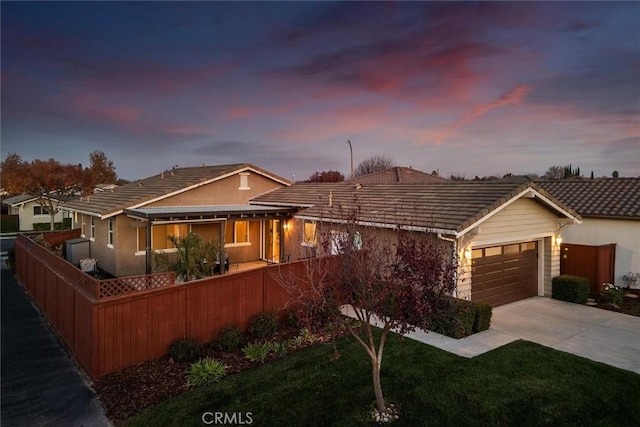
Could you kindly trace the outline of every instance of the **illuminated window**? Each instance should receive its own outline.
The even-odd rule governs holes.
[[[507,254],[512,254],[519,253],[520,249],[520,245],[518,244],[514,244],[510,245],[506,245],[504,248],[504,253]]]
[[[225,244],[235,244],[250,243],[249,236],[249,221],[234,221],[232,222],[227,222],[227,226],[225,234]]]
[[[303,229],[303,244],[310,245],[315,245],[317,240],[316,241],[317,235],[317,230],[316,223],[312,221],[306,220],[305,219]]]
[[[157,250],[176,248],[170,240],[168,236],[180,237],[184,237],[188,234],[189,230],[188,224],[164,224],[160,225],[152,225],[152,249]],[[138,228],[138,245],[139,251],[146,247],[146,230],[143,228]]]
[[[490,256],[501,255],[502,253],[502,247],[500,246],[496,246],[498,247],[493,247],[485,248],[485,256]]]

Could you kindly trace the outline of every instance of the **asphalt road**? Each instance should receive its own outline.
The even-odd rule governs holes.
[[[16,426],[110,426],[111,424],[105,416],[97,398],[50,328],[33,305],[23,289],[17,282],[9,270],[5,269],[1,271],[1,336],[1,384],[0,423],[3,427]]]

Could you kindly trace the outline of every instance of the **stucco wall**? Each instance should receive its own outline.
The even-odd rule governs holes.
[[[564,242],[568,243],[598,246],[612,243],[616,243],[616,255],[614,279],[616,285],[626,285],[622,277],[630,272],[636,273],[640,273],[640,221],[589,218],[585,218],[583,224],[563,230],[562,235]]]

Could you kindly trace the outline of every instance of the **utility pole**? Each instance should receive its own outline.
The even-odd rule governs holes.
[[[353,154],[352,145],[349,139],[347,142],[349,146],[350,150],[350,158],[351,174],[350,178],[353,178],[354,173]]]

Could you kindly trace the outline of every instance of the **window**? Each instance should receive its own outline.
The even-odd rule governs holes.
[[[303,244],[309,246],[314,246],[317,242],[316,238],[317,238],[316,234],[317,232],[316,228],[316,223],[312,221],[306,220],[305,219],[303,229]]]
[[[90,224],[90,239],[93,240],[95,239],[95,228],[94,219],[92,216]]]
[[[249,173],[241,173],[239,174],[240,178],[240,183],[239,190],[250,190],[249,183]]]
[[[349,235],[348,232],[338,231],[331,231],[331,254],[336,255],[345,252],[346,246],[349,239]],[[353,235],[352,240],[352,250],[362,250],[362,239],[360,233],[356,231]]]
[[[250,244],[249,233],[249,221],[235,221],[231,222],[227,222],[227,226],[225,234],[225,244]]]
[[[114,225],[113,218],[109,218],[108,221],[108,245],[109,247],[113,247],[114,243]]]
[[[33,214],[34,216],[39,215],[49,215],[49,210],[47,207],[39,205],[35,205],[33,208]]]
[[[81,220],[81,235],[83,238],[86,234],[85,217],[86,216],[82,215]]]
[[[152,238],[151,243],[154,250],[174,249],[175,247],[169,238],[169,236],[184,237],[189,233],[189,224],[164,224],[160,225],[152,225]],[[146,229],[142,227],[138,229],[138,249],[141,251],[146,249]]]

